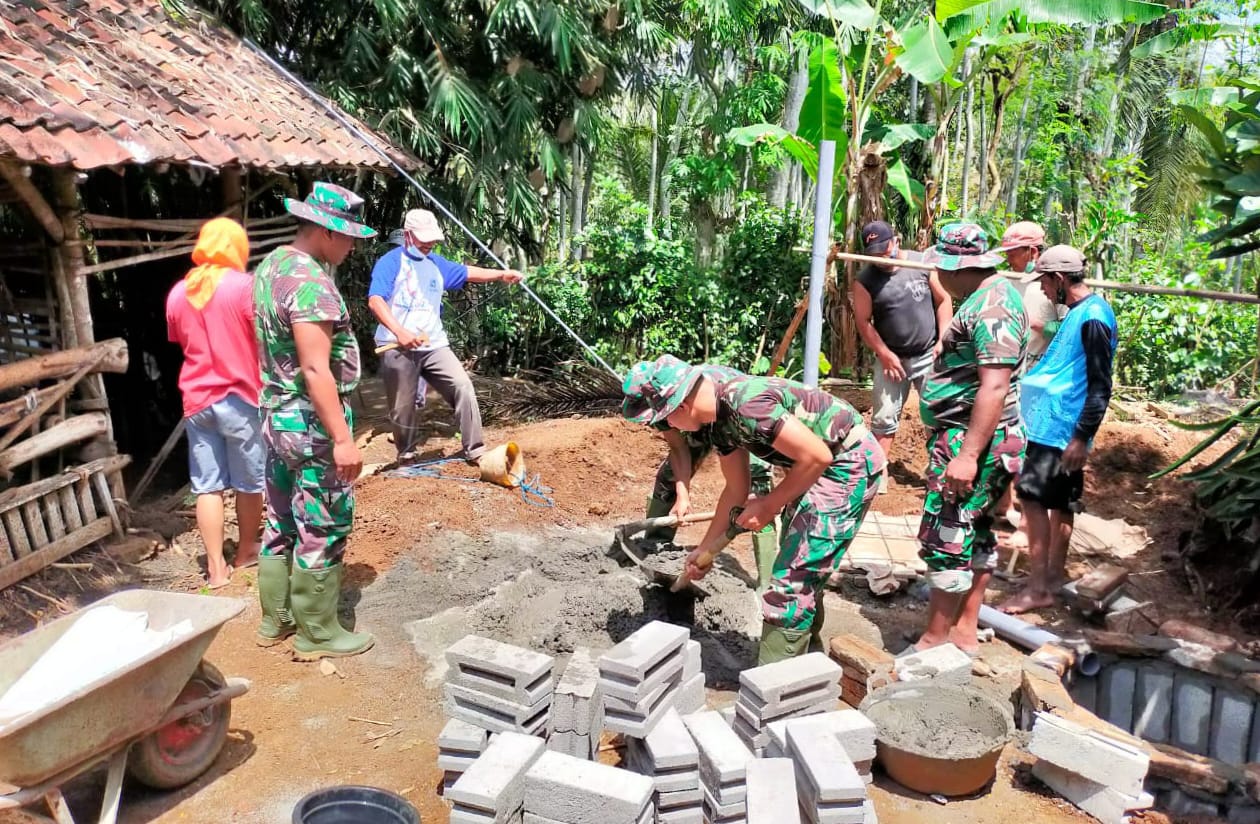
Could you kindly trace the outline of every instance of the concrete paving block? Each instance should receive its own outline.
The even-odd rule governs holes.
[[[681,681],[675,678],[661,683],[638,698],[628,698],[621,695],[608,694],[602,695],[602,706],[606,715],[610,711],[624,714],[647,715],[664,694],[680,685]]]
[[[502,824],[507,818],[481,810],[456,803],[451,810],[449,820],[450,824]]]
[[[867,816],[867,802],[842,802],[838,803],[825,803],[819,804],[814,808],[816,824],[864,824]]]
[[[812,791],[806,794],[814,804],[860,802],[866,799],[866,788],[853,763],[836,737],[828,730],[815,725],[811,719],[791,721],[787,726],[788,753],[796,763],[799,777]]]
[[[944,684],[966,685],[970,683],[972,662],[969,656],[954,645],[947,643],[927,650],[896,659],[894,663],[894,673],[897,680],[907,682],[931,680]]]
[[[589,648],[579,647],[574,650],[554,692],[551,724],[552,730],[574,732],[587,735],[598,728],[602,710],[599,686],[599,673],[595,655]]]
[[[689,714],[703,710],[707,704],[707,695],[705,689],[705,677],[702,672],[686,679],[684,672],[684,679],[672,700],[673,706],[681,714]]]
[[[1098,715],[1098,705],[1099,677],[1084,677],[1074,672],[1069,693],[1075,704],[1092,713]]]
[[[856,764],[869,761],[875,758],[875,743],[876,729],[875,724],[857,709],[844,709],[826,713],[819,717],[818,723],[826,725],[838,739],[851,760]]]
[[[701,673],[702,669],[702,647],[699,641],[693,639],[687,641],[684,647],[684,665],[683,678],[685,680]]]
[[[1215,817],[1220,815],[1220,805],[1216,803],[1202,800],[1189,795],[1183,791],[1175,789],[1169,792],[1164,801],[1164,806],[1171,812],[1178,816],[1210,816]]]
[[[438,768],[451,773],[463,773],[479,758],[479,753],[460,753],[439,751],[437,762]]]
[[[449,682],[443,685],[445,699],[444,706],[448,715],[495,732],[519,731],[531,734],[539,732],[545,728],[548,720],[550,707],[550,694],[534,706],[523,705]]]
[[[440,750],[452,752],[479,753],[483,751],[487,744],[488,734],[486,730],[482,728],[458,719],[450,719],[439,734],[438,745]]]
[[[840,697],[841,689],[839,683],[821,683],[807,691],[773,704],[759,706],[750,702],[758,699],[742,692],[738,695],[735,706],[737,714],[742,715],[755,727],[760,728],[777,720],[789,718],[802,714],[813,714],[834,709]]]
[[[667,793],[693,791],[699,789],[702,784],[699,771],[696,767],[689,770],[682,769],[661,771],[650,776],[653,782],[654,790],[658,793]]]
[[[1027,749],[1036,757],[1128,796],[1139,796],[1142,792],[1150,761],[1147,753],[1114,740],[1073,722],[1048,713],[1038,713]]]
[[[756,697],[757,701],[748,703],[756,705],[775,704],[787,700],[820,684],[833,683],[838,686],[842,667],[820,652],[808,654],[775,663],[744,670],[740,675],[740,693]]]
[[[608,678],[614,677],[632,684],[645,680],[655,667],[681,649],[689,638],[688,628],[659,621],[653,621],[640,628],[599,658],[598,663],[601,677]]]
[[[1243,764],[1247,758],[1251,729],[1255,712],[1255,703],[1251,694],[1219,686],[1215,691],[1212,715],[1212,731],[1210,737],[1210,751],[1211,757],[1233,764]]]
[[[703,711],[683,716],[683,721],[697,745],[702,775],[707,783],[714,787],[727,783],[744,781],[748,762],[753,758],[752,754],[732,728],[726,723],[721,714],[713,711]]]
[[[756,760],[749,765],[747,775],[747,816],[749,824],[800,824],[798,799],[796,791],[795,766],[792,760],[784,758]]]
[[[658,810],[663,810],[679,808],[698,807],[702,805],[704,796],[701,788],[697,788],[685,791],[667,792],[658,793],[655,802]]]
[[[755,727],[742,715],[737,713],[731,727],[750,750],[763,749],[769,746],[772,742],[771,736],[765,729],[759,730]]]
[[[665,810],[656,810],[656,824],[705,824],[703,805]]]
[[[704,796],[704,805],[711,820],[725,821],[734,818],[744,818],[747,814],[747,805],[746,792],[737,799],[723,799],[713,792],[709,786],[702,785]]]
[[[603,710],[603,729],[635,738],[645,738],[649,735],[665,713],[674,708],[674,699],[682,685],[674,681],[657,690],[649,703],[645,707],[645,712],[620,710],[605,703]]]
[[[1127,731],[1132,729],[1134,713],[1134,700],[1136,688],[1136,668],[1134,664],[1120,661],[1105,668],[1098,680],[1097,714],[1105,720]]]
[[[544,741],[540,738],[512,732],[502,732],[463,774],[447,793],[448,799],[462,806],[498,814],[514,811],[522,806],[526,772],[544,753]]]
[[[1175,746],[1198,755],[1207,755],[1210,739],[1213,690],[1211,681],[1204,677],[1185,670],[1178,670],[1174,679],[1174,694],[1171,736],[1171,743]]]
[[[601,692],[606,701],[611,697],[637,703],[645,698],[663,685],[680,682],[685,659],[681,650],[676,650],[667,658],[657,663],[643,679],[630,679],[617,675],[611,675],[601,672],[599,684]]]
[[[649,778],[626,770],[565,756],[554,752],[546,752],[535,761],[525,776],[524,807],[528,812],[572,824],[638,824],[645,810],[651,808],[653,785]]]
[[[448,682],[455,683],[522,704],[534,704],[545,694],[551,692],[554,660],[551,656],[476,635],[467,635],[446,649],[446,659],[450,668],[447,677]]]
[[[1134,719],[1132,730],[1134,734],[1146,740],[1157,743],[1168,742],[1171,728],[1173,683],[1173,668],[1151,663],[1141,665],[1137,672]]]
[[[551,751],[558,752],[578,758],[585,758],[590,746],[589,736],[586,736],[571,732],[553,732],[547,738],[546,748]]]
[[[1037,760],[1032,767],[1033,775],[1054,791],[1082,810],[1105,824],[1127,824],[1126,812],[1134,810],[1147,809],[1153,805],[1154,800],[1148,793],[1135,797],[1123,794],[1045,761]]]
[[[644,751],[650,759],[653,770],[657,771],[673,768],[696,768],[699,762],[699,753],[696,744],[677,710],[672,708],[664,714],[661,720],[643,742]]]
[[[717,710],[729,726],[734,723],[735,711],[733,704]]]

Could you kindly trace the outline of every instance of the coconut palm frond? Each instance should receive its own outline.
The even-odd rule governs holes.
[[[582,362],[564,362],[551,369],[519,373],[517,377],[509,379],[473,377],[484,419],[494,422],[514,422],[565,417],[575,414],[598,417],[618,415],[623,397],[620,380],[601,368]]]

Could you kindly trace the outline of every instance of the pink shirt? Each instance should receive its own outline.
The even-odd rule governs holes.
[[[169,340],[180,345],[185,353],[179,380],[185,417],[192,416],[233,393],[255,407],[259,402],[261,379],[254,323],[253,276],[237,271],[227,271],[209,301],[199,312],[187,300],[184,281],[177,282],[168,295],[166,307]]]

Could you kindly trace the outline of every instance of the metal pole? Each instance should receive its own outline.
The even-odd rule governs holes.
[[[823,286],[827,271],[827,262],[832,220],[832,194],[834,183],[835,141],[825,140],[820,142],[818,177],[813,243],[811,261],[805,344],[803,356],[803,382],[808,386],[817,388],[822,331],[822,302]]]

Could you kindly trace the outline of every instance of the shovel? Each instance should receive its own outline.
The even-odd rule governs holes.
[[[716,546],[709,552],[702,556],[704,560],[711,564],[714,558],[736,537],[743,532],[749,531],[735,524],[743,511],[743,507],[732,507],[730,513],[728,527]],[[679,574],[670,586],[670,591],[676,593],[687,587],[695,589],[699,586],[690,577],[684,564],[683,571]]]
[[[712,520],[715,512],[707,512],[683,516],[665,516],[626,523],[616,528],[614,533],[616,542],[622,553],[644,572],[650,582],[666,588],[672,593],[679,593],[685,590],[697,597],[704,598],[711,594],[709,590],[689,577],[684,569],[681,574],[675,575],[661,569],[642,557],[630,543],[630,536],[649,529],[684,525]],[[732,539],[745,530],[736,526],[735,521],[743,511],[741,506],[731,510],[730,523],[722,541],[714,550],[714,555],[722,550]]]

